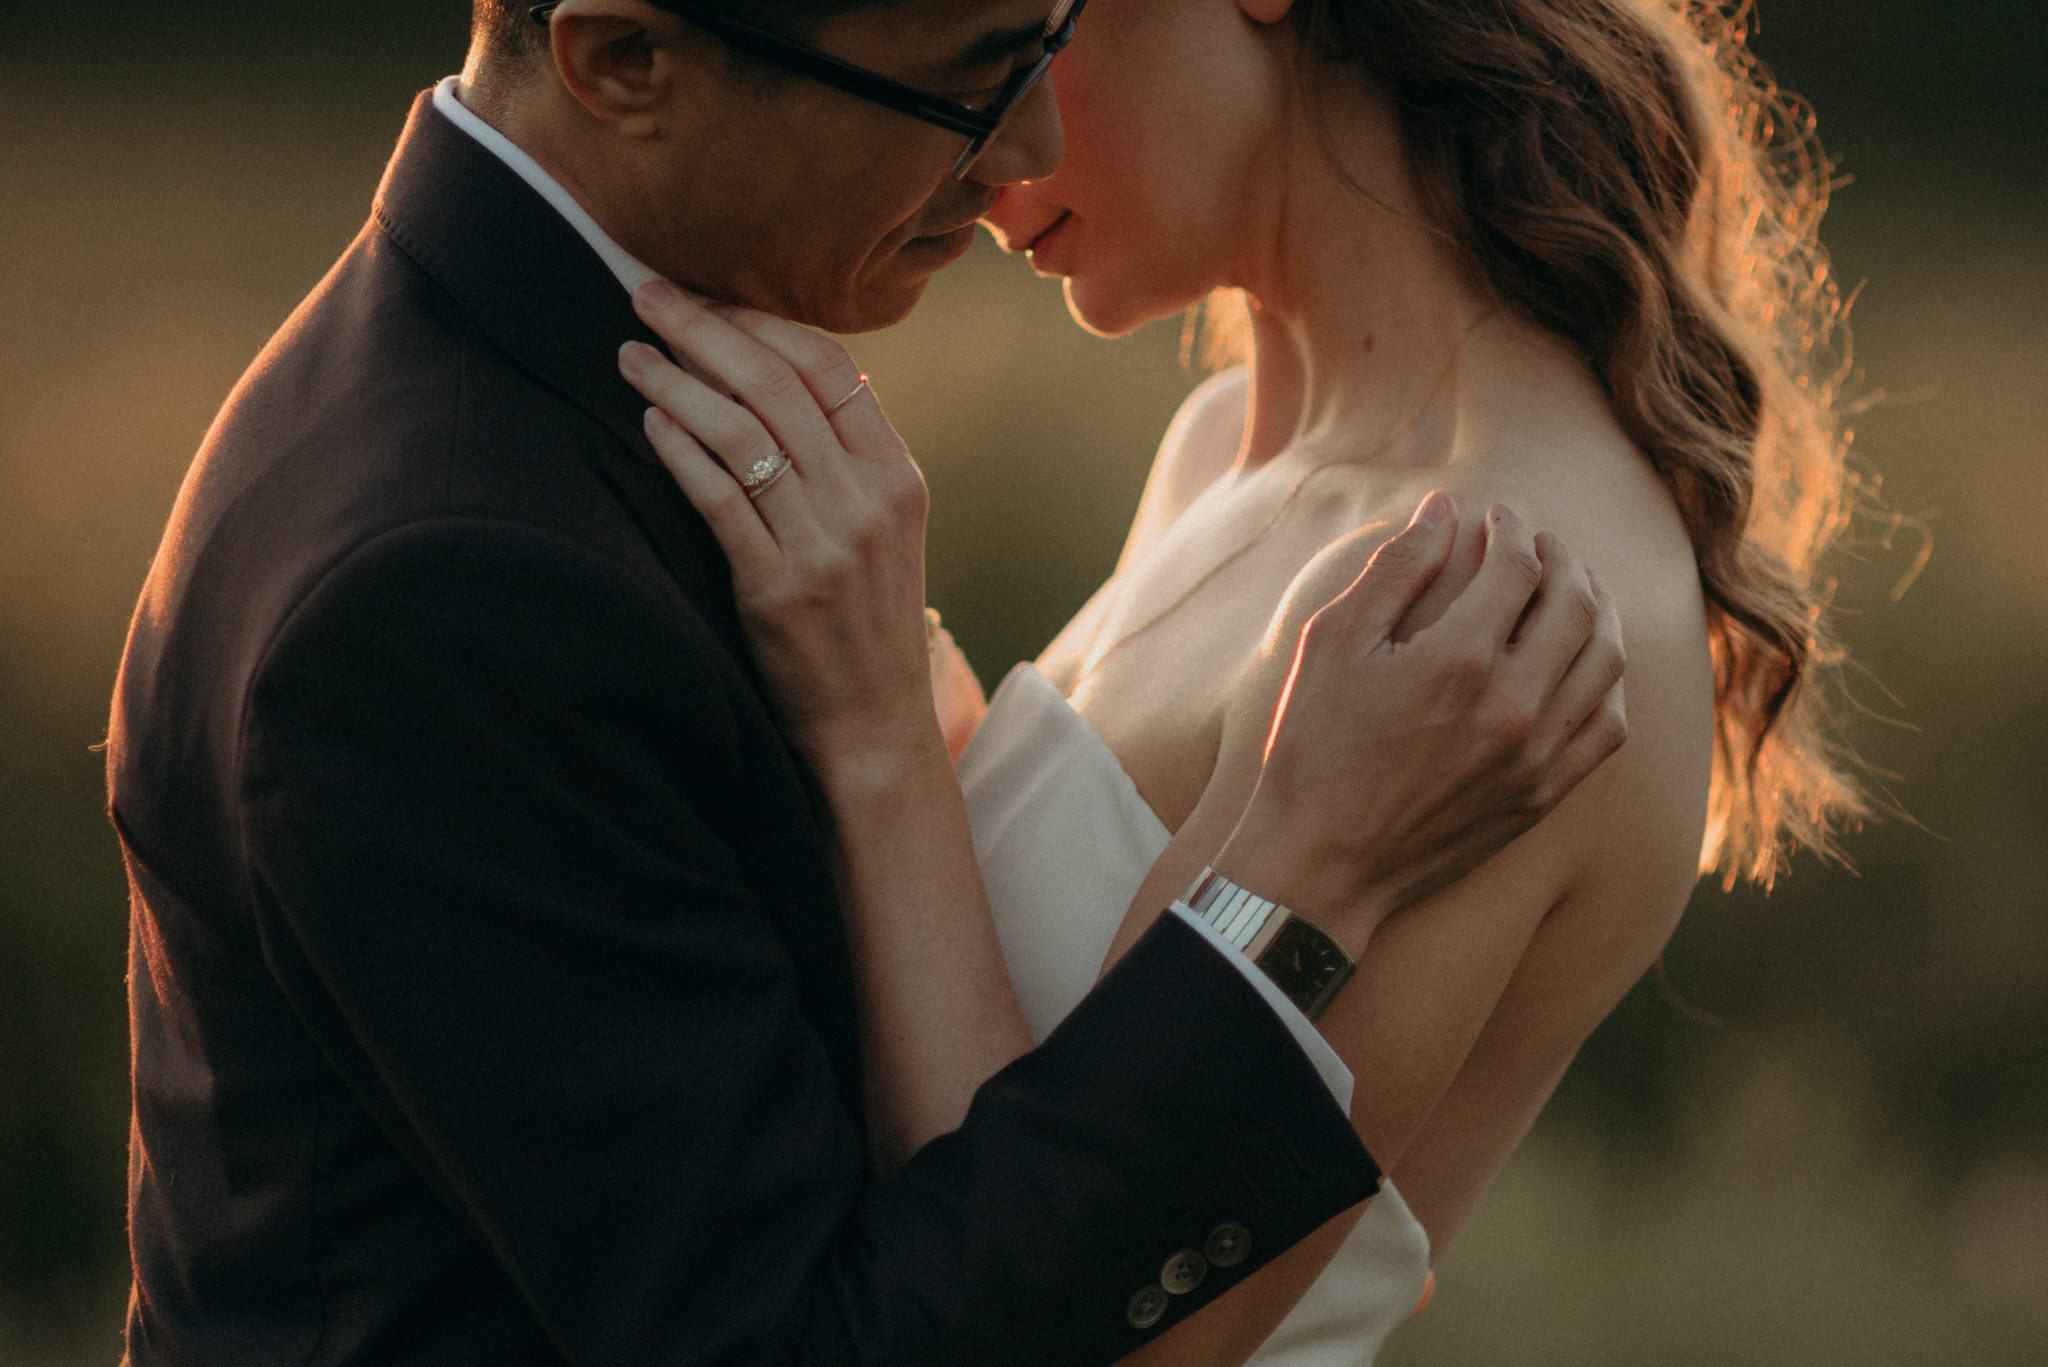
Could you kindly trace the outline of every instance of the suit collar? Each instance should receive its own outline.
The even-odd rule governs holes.
[[[648,282],[661,279],[660,275],[621,247],[560,182],[527,152],[460,102],[460,77],[450,76],[433,89],[431,97],[433,108],[504,163],[555,209],[599,256],[630,295]]]
[[[390,239],[446,290],[487,336],[537,379],[595,417],[635,456],[660,468],[641,426],[647,402],[617,373],[617,349],[629,338],[660,344],[637,316],[619,279],[571,224],[499,157],[442,115],[427,91],[418,98],[374,204],[373,217]]]
[[[652,545],[744,668],[753,668],[731,598],[729,568],[709,529],[682,496],[644,435],[645,400],[617,371],[618,348],[630,338],[661,345],[634,311],[625,286],[576,228],[508,164],[435,108],[431,90],[419,96],[375,200],[372,219],[387,237],[443,289],[487,339],[542,385],[594,418],[618,442],[618,450],[591,456]]]

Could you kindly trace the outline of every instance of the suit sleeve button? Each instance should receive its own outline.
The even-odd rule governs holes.
[[[1127,1309],[1127,1320],[1132,1327],[1142,1330],[1149,1329],[1158,1324],[1164,1316],[1168,1302],[1167,1293],[1155,1284],[1143,1288],[1133,1295]]]
[[[1249,1254],[1250,1233],[1243,1225],[1227,1222],[1217,1226],[1209,1235],[1204,1248],[1204,1253],[1209,1263],[1218,1268],[1230,1268],[1241,1264]]]
[[[1169,1294],[1184,1295],[1196,1289],[1206,1277],[1209,1265],[1202,1254],[1190,1248],[1174,1254],[1162,1269],[1160,1283]]]

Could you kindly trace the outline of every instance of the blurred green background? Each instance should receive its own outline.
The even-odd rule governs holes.
[[[1725,1024],[1699,1025],[1646,983],[1594,1037],[1547,1114],[1441,1267],[1437,1303],[1396,1338],[1389,1364],[2048,1363],[2048,699],[2048,120],[2048,21],[2038,0],[1765,0],[1759,49],[1817,108],[1846,178],[1827,232],[1843,278],[1867,283],[1855,316],[1866,391],[1886,396],[1860,421],[1860,461],[1883,476],[1886,504],[1932,529],[1934,558],[1900,602],[1891,593],[1920,548],[1919,533],[1861,525],[1839,596],[1867,718],[1854,737],[1910,812],[1850,840],[1857,875],[1804,860],[1769,899],[1701,891],[1667,957],[1676,990]],[[114,1362],[124,1298],[125,888],[104,815],[97,742],[128,612],[183,468],[238,372],[355,232],[413,93],[460,63],[464,0],[360,0],[349,6],[137,2],[18,8],[0,34],[0,618],[0,1364]],[[1109,344],[1068,325],[1056,290],[982,243],[901,329],[853,342],[934,485],[932,595],[988,678],[1038,649],[1111,567],[1159,431],[1191,383],[1172,323]]]

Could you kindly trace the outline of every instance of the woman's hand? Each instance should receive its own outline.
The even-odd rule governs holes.
[[[927,494],[922,475],[845,350],[814,331],[758,311],[698,304],[671,285],[657,281],[636,293],[635,308],[650,327],[711,381],[697,378],[642,343],[622,348],[620,371],[651,403],[645,426],[653,448],[715,534],[732,567],[736,600],[765,676],[798,743],[824,776],[941,742],[925,628],[924,534]],[[753,495],[742,485],[751,472],[787,458],[789,469]]]
[[[1226,752],[1244,753],[1247,717],[1261,729],[1249,739],[1263,764],[1242,821],[1215,863],[1227,876],[1321,921],[1356,956],[1382,919],[1468,874],[1535,824],[1626,739],[1620,624],[1611,599],[1560,541],[1533,531],[1504,505],[1488,511],[1484,555],[1475,578],[1429,623],[1412,621],[1414,607],[1450,560],[1457,529],[1456,507],[1440,492],[1425,502],[1407,529],[1380,547],[1362,574],[1290,636],[1279,630],[1245,687],[1252,700],[1226,727]],[[1283,605],[1280,623],[1301,621]]]
[[[807,329],[751,310],[703,307],[666,285],[639,291],[635,305],[650,327],[711,381],[695,378],[645,345],[629,344],[620,355],[621,372],[652,402],[646,428],[654,449],[715,533],[732,566],[735,596],[763,673],[833,809],[838,879],[857,976],[872,1151],[886,1167],[961,1124],[976,1088],[1031,1046],[1005,967],[974,854],[965,805],[950,759],[981,717],[981,690],[947,636],[926,626],[923,567],[925,483],[854,364],[834,342]],[[749,494],[742,484],[763,461],[770,476],[785,452],[790,468]]]

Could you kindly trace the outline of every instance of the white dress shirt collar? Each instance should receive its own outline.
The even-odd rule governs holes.
[[[436,86],[432,98],[436,110],[500,159],[555,208],[600,257],[629,294],[661,276],[620,247],[573,196],[531,156],[461,103],[457,93],[461,78],[451,75]]]

